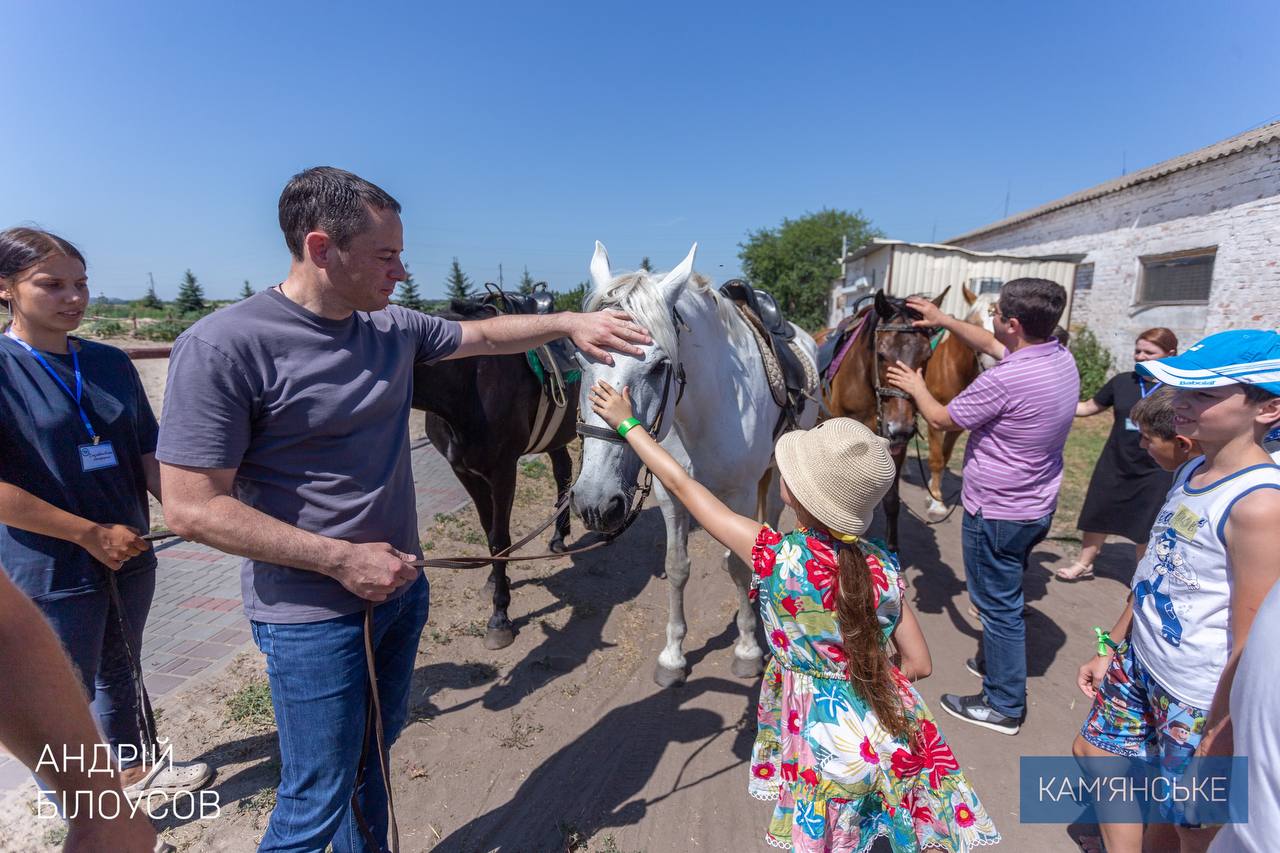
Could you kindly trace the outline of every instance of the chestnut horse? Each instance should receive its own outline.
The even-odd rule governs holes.
[[[969,385],[989,364],[983,363],[974,351],[954,335],[948,333],[936,347],[925,370],[926,385],[933,397],[945,406]],[[948,464],[960,431],[945,431],[929,426],[928,431],[929,463],[930,475],[928,485],[930,499],[927,511],[928,520],[935,522],[943,520],[951,510],[944,502],[942,487],[943,473]],[[964,299],[971,309],[964,321],[990,329],[989,305],[998,300],[998,294],[977,295],[963,286]]]
[[[834,370],[827,368],[824,402],[833,417],[847,416],[859,421],[888,441],[889,449],[899,475],[905,458],[908,442],[915,433],[916,406],[910,396],[887,383],[887,366],[899,361],[916,371],[928,363],[932,354],[930,329],[913,327],[912,322],[922,317],[908,307],[904,299],[886,296],[882,291],[877,291],[872,305],[861,310],[842,325],[844,342],[838,345]],[[899,484],[897,477],[883,499],[887,523],[887,539],[890,550],[898,552]],[[832,331],[824,330],[815,338],[821,343]],[[940,306],[946,290],[931,301]]]

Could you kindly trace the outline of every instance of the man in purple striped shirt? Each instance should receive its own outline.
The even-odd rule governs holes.
[[[1023,578],[1032,549],[1048,535],[1063,471],[1063,451],[1079,397],[1079,376],[1073,357],[1052,335],[1065,306],[1066,294],[1062,286],[1048,280],[1024,278],[1007,282],[993,311],[994,335],[977,326],[945,315],[928,301],[912,297],[907,303],[923,317],[915,325],[946,328],[975,350],[1000,359],[945,407],[930,395],[921,374],[899,364],[888,369],[888,381],[911,394],[919,410],[932,426],[946,430],[970,430],[963,468],[963,544],[967,586],[971,601],[979,611],[983,632],[977,656],[965,664],[983,679],[983,691],[971,696],[943,695],[941,706],[955,717],[1006,734],[1017,734],[1025,709],[1026,662]]]

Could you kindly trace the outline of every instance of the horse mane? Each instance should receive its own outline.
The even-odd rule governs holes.
[[[666,273],[651,273],[642,269],[617,276],[606,286],[590,294],[584,305],[584,311],[594,311],[606,308],[615,308],[625,311],[650,333],[656,344],[676,362],[679,357],[678,334],[669,308],[656,287]],[[709,295],[715,306],[716,312],[731,341],[740,346],[750,341],[751,333],[735,305],[713,288],[709,279],[699,273],[693,273],[685,288],[699,295]]]

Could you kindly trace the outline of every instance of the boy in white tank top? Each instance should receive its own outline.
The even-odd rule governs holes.
[[[1271,331],[1235,330],[1208,337],[1181,355],[1139,365],[1138,370],[1177,390],[1173,402],[1177,433],[1197,442],[1205,454],[1182,465],[1152,530],[1148,549],[1135,573],[1129,602],[1112,631],[1113,648],[1082,666],[1077,683],[1095,702],[1072,748],[1076,757],[1129,756],[1160,762],[1165,775],[1179,776],[1195,754],[1231,754],[1231,728],[1227,705],[1230,683],[1219,684],[1223,672],[1241,651],[1256,612],[1280,574],[1280,552],[1275,531],[1280,530],[1280,468],[1262,447],[1263,438],[1280,422],[1280,334]],[[1217,829],[1185,825],[1175,810],[1176,836],[1169,825],[1153,825],[1146,831],[1149,849],[1204,851]],[[1143,826],[1135,824],[1108,824],[1100,827],[1109,853],[1139,853],[1143,843]]]

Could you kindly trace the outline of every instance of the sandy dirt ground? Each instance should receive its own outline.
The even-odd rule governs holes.
[[[601,552],[514,567],[512,615],[519,631],[513,646],[498,652],[485,651],[482,639],[489,609],[480,572],[431,570],[432,614],[420,646],[408,725],[393,751],[393,777],[403,850],[460,853],[568,851],[766,851],[763,833],[771,807],[746,795],[758,681],[731,676],[735,596],[721,565],[722,549],[700,531],[691,540],[692,575],[687,592],[689,682],[667,691],[654,685],[651,674],[665,635],[668,587],[663,575],[664,533],[658,508],[650,506],[620,541]],[[959,514],[932,528],[904,511],[902,537],[908,590],[933,654],[934,675],[917,685],[1006,841],[998,849],[1045,852],[1079,850],[1064,827],[1019,824],[1018,756],[1066,754],[1089,705],[1073,684],[1077,667],[1090,653],[1091,625],[1110,625],[1123,602],[1133,558],[1129,545],[1107,546],[1092,582],[1070,585],[1051,580],[1049,568],[1064,561],[1069,544],[1050,540],[1038,548],[1026,580],[1030,683],[1028,721],[1016,738],[959,723],[940,710],[941,692],[976,692],[980,683],[962,667],[975,648],[976,622],[967,612],[961,559]],[[246,652],[225,670],[167,701],[159,728],[176,742],[178,757],[199,757],[218,766],[219,816],[211,820],[162,820],[163,836],[183,851],[250,851],[264,831],[280,769],[270,713],[244,715],[245,704],[265,683],[260,655]],[[0,851],[55,851],[61,829],[32,817],[30,790],[0,809]],[[524,465],[512,529],[529,530],[554,502],[548,465]],[[478,522],[469,508],[422,532],[434,555],[481,552]],[[904,501],[922,513],[926,497],[909,469]],[[149,389],[162,380],[159,362],[138,362]],[[957,492],[959,481],[950,477],[945,492]]]

